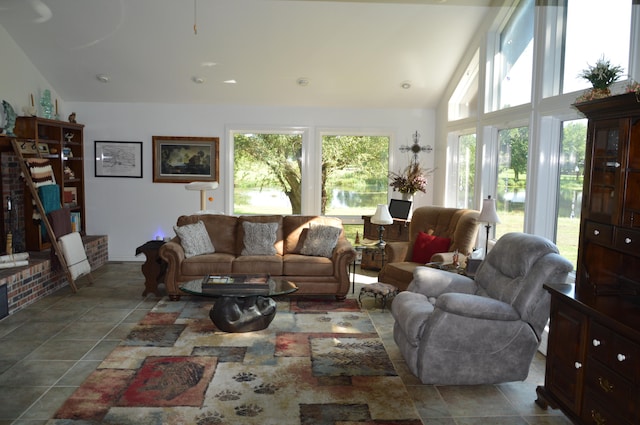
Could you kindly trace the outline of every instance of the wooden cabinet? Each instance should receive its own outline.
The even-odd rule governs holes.
[[[73,229],[83,233],[86,228],[85,218],[83,129],[84,125],[35,117],[17,117],[14,132],[23,144],[32,143],[40,152],[40,157],[49,159],[52,167],[56,183],[60,188],[60,201],[71,210]],[[47,234],[42,232],[39,224],[32,219],[35,209],[30,192],[25,189],[25,239],[26,249],[32,251],[39,251],[50,247]]]
[[[409,227],[410,221],[395,218],[393,224],[384,226],[383,237],[383,241],[409,241]],[[371,216],[362,216],[364,223],[364,238],[372,240],[379,240],[379,225],[375,225],[370,222]]]
[[[545,385],[537,388],[539,405],[559,408],[577,424],[640,424],[640,288],[640,104],[633,93],[575,105],[589,119],[585,163],[585,176],[576,280],[575,287],[568,285],[546,285],[552,296],[545,380]]]

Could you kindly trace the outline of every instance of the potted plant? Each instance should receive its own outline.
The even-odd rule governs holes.
[[[426,193],[427,179],[427,175],[431,174],[432,170],[423,170],[417,161],[412,161],[410,165],[402,173],[389,172],[390,186],[395,191],[397,191],[401,193],[405,199],[409,199],[418,191]]]
[[[588,90],[576,100],[579,102],[587,101],[607,97],[611,95],[609,87],[620,78],[623,72],[623,68],[619,66],[613,66],[604,56],[596,61],[595,65],[590,65],[579,74],[579,77],[586,79],[592,84],[592,89]]]

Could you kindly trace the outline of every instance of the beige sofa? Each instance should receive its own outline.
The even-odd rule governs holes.
[[[464,264],[466,257],[473,249],[477,236],[479,224],[477,220],[479,212],[475,210],[450,208],[433,206],[417,208],[413,213],[409,228],[409,242],[388,242],[385,249],[385,264],[379,274],[378,281],[391,284],[402,290],[406,290],[413,277],[413,273],[416,267],[425,264],[412,261],[414,245],[419,232],[424,232],[436,236],[450,239],[450,244],[446,252],[438,252],[425,261],[448,263],[452,262],[454,250],[458,250],[460,265]]]
[[[202,221],[216,252],[187,257],[178,236],[162,246],[159,252],[160,256],[168,265],[165,280],[166,290],[171,299],[178,300],[183,293],[179,288],[181,283],[192,280],[199,279],[208,274],[220,274],[235,273],[244,274],[267,273],[276,278],[284,278],[295,283],[299,288],[295,295],[334,295],[339,299],[345,299],[350,286],[348,270],[350,264],[356,258],[356,251],[345,237],[341,219],[320,216],[278,215],[250,216],[234,216],[206,214],[178,217],[177,226],[184,226]],[[243,256],[245,235],[245,223],[277,223],[273,255],[252,255],[246,252]],[[328,257],[316,255],[303,255],[305,243],[311,223],[339,228],[339,235],[335,247]]]

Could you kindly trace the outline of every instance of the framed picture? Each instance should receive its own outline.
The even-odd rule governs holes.
[[[101,141],[95,141],[95,177],[114,177],[143,178],[142,157],[142,142]]]
[[[178,183],[189,183],[195,181],[219,181],[219,138],[199,137],[173,137],[153,136],[153,182]]]
[[[40,154],[44,154],[47,155],[50,153],[48,144],[44,143],[39,143],[38,146],[38,150]]]

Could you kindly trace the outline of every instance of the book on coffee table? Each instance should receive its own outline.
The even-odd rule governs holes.
[[[258,274],[254,275],[211,275],[205,276],[202,282],[202,292],[214,295],[268,295],[270,288],[270,276],[267,274]]]

